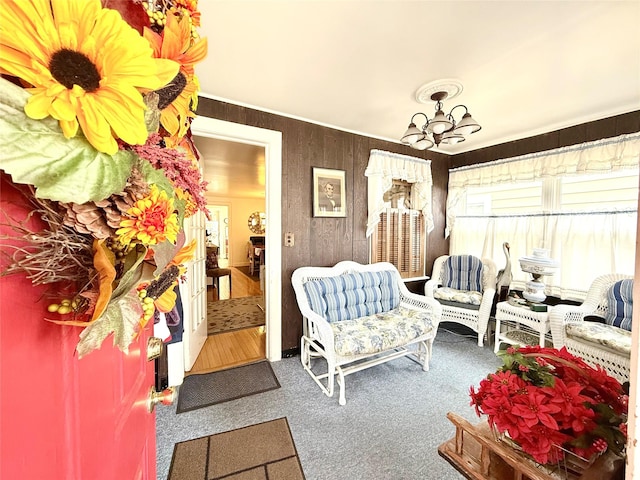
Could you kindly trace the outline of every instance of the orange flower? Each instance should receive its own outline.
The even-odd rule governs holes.
[[[190,18],[186,15],[181,18],[169,13],[166,24],[161,35],[146,27],[143,34],[154,50],[154,56],[158,58],[172,60],[176,62],[180,65],[180,70],[188,79],[194,75],[194,65],[206,58],[208,46],[206,37],[195,42],[192,42]]]
[[[145,28],[144,35],[152,47],[156,58],[172,60],[180,65],[180,74],[184,77],[185,85],[178,97],[165,107],[161,106],[161,124],[171,135],[180,138],[184,136],[189,126],[189,118],[196,117],[192,110],[197,103],[197,92],[200,86],[194,73],[194,65],[203,60],[207,54],[208,47],[206,38],[194,42],[191,33],[191,18],[187,13],[180,18],[173,14],[168,14],[162,34],[158,34],[149,28]]]
[[[148,196],[138,201],[126,212],[128,217],[120,222],[120,227],[116,232],[121,244],[128,244],[134,240],[146,245],[154,245],[168,240],[175,243],[179,229],[177,215],[174,210],[173,199],[169,199],[166,192],[161,190],[153,183]]]

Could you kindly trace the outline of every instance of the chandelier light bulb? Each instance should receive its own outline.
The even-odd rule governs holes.
[[[435,134],[441,134],[447,130],[452,127],[452,123],[447,119],[442,110],[438,110],[434,119],[430,121],[428,125],[427,130]]]

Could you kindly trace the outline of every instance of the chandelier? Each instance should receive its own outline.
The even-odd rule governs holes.
[[[434,93],[430,97],[432,101],[436,102],[435,108],[436,112],[433,118],[429,119],[426,114],[419,112],[413,115],[408,128],[402,137],[401,142],[417,150],[425,150],[434,146],[434,145],[447,144],[453,145],[464,141],[466,136],[478,131],[482,128],[472,117],[465,105],[457,105],[450,110],[449,114],[445,115],[443,111],[443,106],[442,102],[448,97],[447,91],[439,91]],[[459,121],[454,120],[453,111],[462,107],[465,111]],[[417,116],[423,116],[426,122],[418,129],[414,120]]]

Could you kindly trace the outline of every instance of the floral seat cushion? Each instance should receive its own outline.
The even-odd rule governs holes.
[[[571,322],[566,325],[565,329],[565,333],[568,338],[575,339],[585,342],[593,343],[599,347],[604,347],[613,352],[623,355],[630,355],[631,351],[631,332],[611,325],[593,322]]]
[[[403,307],[399,307],[392,310],[354,319],[331,323],[334,336],[335,351],[338,355],[346,356],[377,353],[397,347],[405,345],[409,342],[432,331],[433,325],[429,314]]]
[[[460,304],[471,306],[477,306],[479,307],[482,301],[482,292],[478,291],[462,290],[458,290],[448,287],[439,287],[434,290],[433,296],[442,303],[448,302],[453,305]]]

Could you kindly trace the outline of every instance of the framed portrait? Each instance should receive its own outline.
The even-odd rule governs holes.
[[[313,167],[313,178],[312,182],[313,188],[313,217],[346,217],[346,195],[345,174],[345,170],[326,169]]]

